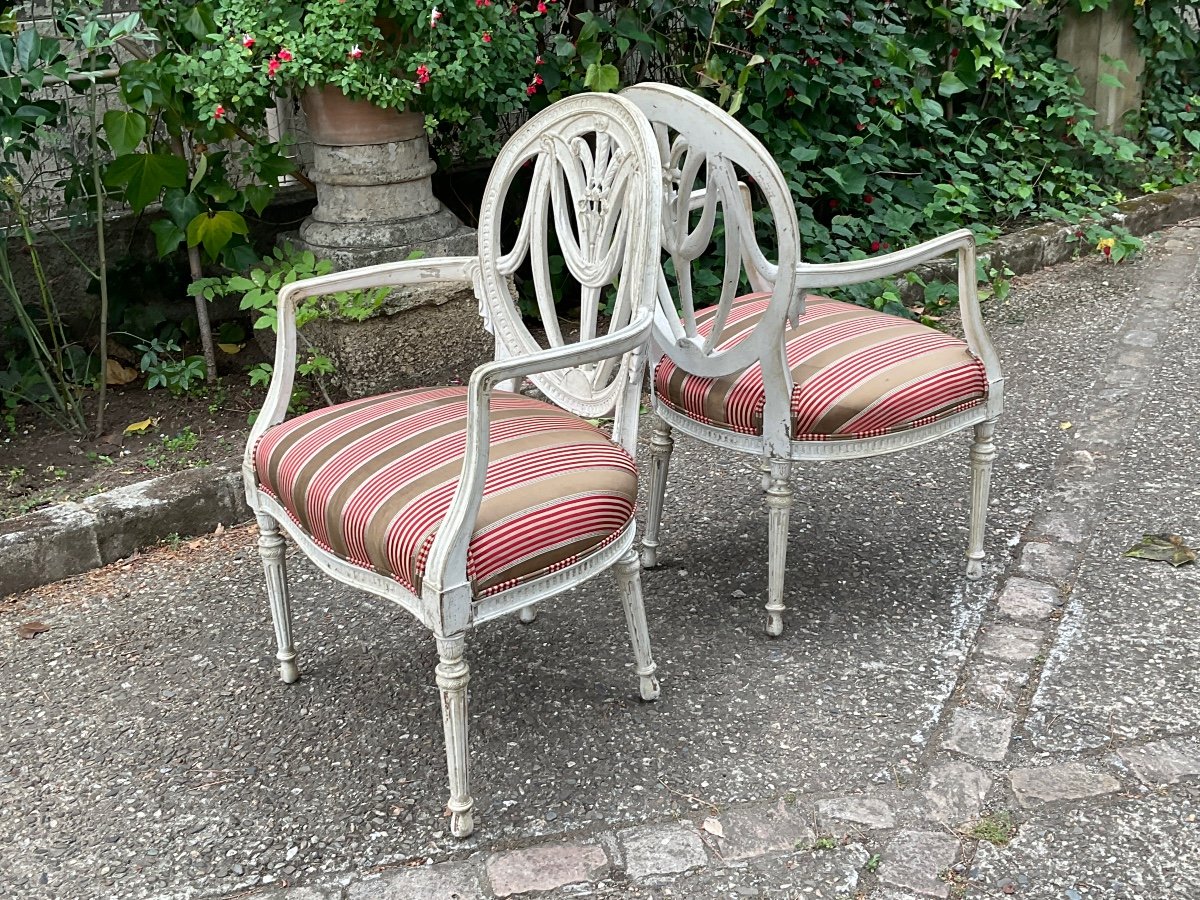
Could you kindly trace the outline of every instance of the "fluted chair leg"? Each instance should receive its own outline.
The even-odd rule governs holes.
[[[769,484],[766,491],[766,501],[769,517],[769,553],[767,618],[766,631],[768,635],[777,636],[782,635],[784,606],[783,595],[790,514],[793,502],[793,492],[789,481],[790,465],[789,461],[771,460]]]
[[[641,561],[643,568],[654,568],[657,564],[657,554],[670,458],[673,449],[672,428],[661,420],[656,419],[650,442],[651,465],[645,533],[642,540]]]
[[[467,690],[470,674],[465,658],[465,635],[449,638],[437,637],[439,663],[436,669],[436,681],[440,691],[447,760],[450,795],[447,805],[450,812],[450,832],[457,838],[466,838],[474,831],[473,802],[470,792],[467,703]]]
[[[291,633],[291,612],[285,560],[285,543],[275,519],[267,514],[259,513],[257,519],[259,529],[258,550],[264,566],[268,596],[277,643],[276,657],[280,665],[280,675],[282,682],[290,684],[300,679]]]
[[[641,585],[641,567],[637,552],[631,549],[616,563],[615,570],[635,660],[636,672],[639,678],[640,697],[645,701],[658,699],[660,689],[655,673],[657,667],[652,658]]]
[[[971,452],[972,488],[969,540],[967,555],[968,559],[966,574],[968,578],[974,580],[982,577],[983,548],[992,469],[996,451],[993,439],[995,420],[990,420],[974,425],[974,441]]]
[[[536,603],[531,604],[521,607],[519,611],[519,620],[524,624],[531,624],[536,620],[538,612],[538,607]]]

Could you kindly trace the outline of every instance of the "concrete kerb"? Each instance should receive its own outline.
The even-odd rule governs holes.
[[[247,522],[251,515],[243,499],[237,461],[229,460],[201,469],[187,470],[100,494],[78,503],[65,503],[0,522],[0,596],[32,588],[117,561],[172,534],[192,536],[212,531],[217,525]],[[1018,276],[1071,259],[1080,246],[1073,238],[1079,226],[1043,224],[1006,235],[987,245],[982,254],[992,267],[1006,267]],[[1105,226],[1120,225],[1135,235],[1143,235],[1200,215],[1200,183],[1191,183],[1167,191],[1146,195],[1120,204],[1114,212],[1092,220]],[[936,265],[927,268],[930,277],[943,274]]]

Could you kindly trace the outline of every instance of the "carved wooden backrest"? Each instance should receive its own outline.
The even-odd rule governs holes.
[[[787,378],[778,343],[789,312],[802,314],[802,298],[793,298],[799,242],[795,210],[783,174],[759,141],[719,107],[685,90],[662,84],[641,84],[625,89],[621,95],[633,101],[653,125],[663,165],[663,255],[673,271],[661,279],[654,335],[659,348],[684,370],[709,377],[731,373],[761,360],[769,385],[771,377]],[[774,294],[767,312],[754,334],[729,349],[721,349],[732,301],[747,289]],[[723,227],[724,270],[720,288],[699,288],[695,282],[695,263],[708,253],[718,221]],[[760,220],[770,214],[774,262],[765,256],[755,234],[754,198],[759,200]],[[711,332],[704,336],[697,327],[696,311],[717,305]]]
[[[630,102],[612,95],[592,94],[567,98],[542,113],[510,139],[495,162],[486,190],[478,230],[480,261],[480,313],[497,339],[497,355],[513,357],[593,338],[653,315],[657,282],[658,201],[657,187],[660,164],[649,125]],[[616,410],[618,435],[629,428],[627,403],[621,403],[631,382],[639,384],[644,357],[641,350],[616,358],[529,376],[539,389],[556,404],[585,417],[606,416]],[[577,334],[564,334],[551,269],[551,234],[555,238],[564,269],[556,278],[573,280],[579,302]],[[524,321],[509,280],[528,259],[545,344],[540,344]],[[527,197],[516,194],[528,183]]]

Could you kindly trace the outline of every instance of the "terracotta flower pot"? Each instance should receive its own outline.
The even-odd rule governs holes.
[[[367,101],[348,99],[338,86],[307,89],[300,99],[314,143],[330,146],[359,146],[411,140],[424,135],[424,117],[419,113],[379,107]]]

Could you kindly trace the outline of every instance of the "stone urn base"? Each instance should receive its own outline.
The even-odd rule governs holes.
[[[317,187],[318,205],[295,233],[280,238],[332,262],[336,270],[415,258],[473,255],[477,252],[475,231],[465,225],[433,195],[430,177],[434,171],[421,114],[381,109],[370,104],[346,99],[336,87],[308,91],[302,101],[313,140],[313,165],[309,175]],[[306,327],[305,335],[331,357],[338,371],[334,382],[348,395],[357,396],[466,378],[474,367],[492,357],[494,339],[483,329],[470,285],[440,282],[395,291],[384,303],[379,314],[363,322],[320,319]]]

